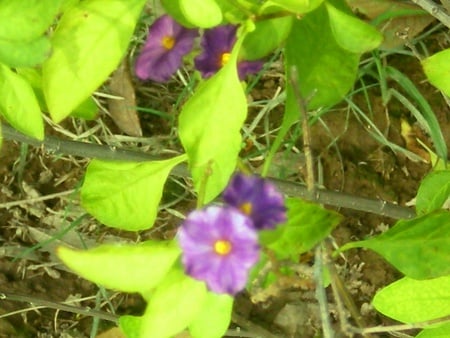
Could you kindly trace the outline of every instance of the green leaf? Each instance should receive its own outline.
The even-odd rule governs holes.
[[[286,39],[289,34],[293,21],[293,16],[287,16],[268,20],[258,21],[255,24],[255,29],[246,36],[243,43],[241,53],[240,55],[243,60],[257,60],[267,55],[281,45]]]
[[[32,88],[28,82],[21,76],[2,64],[0,64],[0,112],[9,123],[16,129],[25,134],[41,140],[44,138],[44,125],[39,105]]]
[[[386,232],[376,237],[363,241],[354,242],[348,243],[341,247],[341,251],[347,250],[352,248],[361,247],[367,248],[373,250],[384,257],[391,264],[408,277],[419,279],[434,278],[450,274],[450,212],[440,210],[411,220],[400,220],[390,229]]]
[[[50,40],[46,37],[42,36],[30,41],[13,41],[0,39],[0,61],[11,67],[25,67],[34,66],[42,63],[50,56],[51,48]]]
[[[446,49],[422,60],[422,65],[425,73],[428,78],[430,83],[442,91],[448,96],[450,96],[450,49]]]
[[[292,67],[296,67],[298,75],[294,80],[298,82],[301,96],[308,101],[308,109],[313,110],[325,106],[330,106],[338,103],[351,88],[356,78],[359,59],[359,55],[345,50],[339,46],[335,40],[331,30],[325,6],[321,6],[313,12],[309,13],[301,20],[295,21],[286,43],[285,51],[287,75],[291,73]],[[286,110],[285,114],[289,116],[288,122],[297,120],[300,114],[295,93],[289,80],[287,88]]]
[[[338,44],[343,48],[353,53],[364,53],[376,48],[383,42],[383,36],[377,29],[352,15],[347,14],[339,10],[329,3],[326,3],[326,7],[328,12],[331,29]]]
[[[222,22],[222,13],[220,7],[215,0],[178,0],[181,12],[183,13],[186,20],[187,21],[194,26],[201,28],[211,28],[218,25]]]
[[[42,89],[42,74],[38,69],[34,68],[18,68],[16,71],[29,82],[33,89],[40,107],[41,111],[48,111],[44,96]],[[93,119],[98,113],[98,109],[96,104],[93,98],[89,97],[76,108],[73,110],[72,116],[83,118],[89,120]]]
[[[142,319],[141,315],[140,317],[136,316],[126,315],[124,316],[120,316],[119,319],[119,326],[123,333],[125,334],[126,338],[141,338],[140,334]]]
[[[74,109],[70,116],[72,116],[85,119],[88,120],[92,120],[97,116],[98,112],[98,108],[96,103],[94,99],[90,96]]]
[[[218,338],[223,337],[230,324],[233,304],[234,299],[228,295],[221,295],[210,292],[208,292],[202,308],[199,312],[194,320],[190,323],[189,328],[190,334],[195,338]]]
[[[51,117],[55,122],[59,122],[67,116],[86,99],[106,80],[109,75],[118,65],[126,50],[142,8],[147,0],[85,0],[70,8],[64,13],[52,38],[54,50],[51,56],[43,65],[43,89]]]
[[[427,280],[417,280],[406,277],[387,286],[377,293],[373,300],[373,304],[376,309],[383,314],[396,320],[407,323],[421,322],[430,320],[445,316],[450,315],[450,276]]]
[[[81,201],[84,208],[101,222],[111,227],[132,231],[136,231],[150,228],[156,219],[157,207],[162,196],[162,191],[168,175],[174,166],[186,160],[186,156],[182,155],[171,159],[161,161],[134,163],[136,162],[114,162],[94,160],[89,164],[81,191]]]
[[[437,327],[427,328],[421,331],[416,337],[417,338],[446,338],[450,337],[450,323],[446,323]]]
[[[441,171],[436,171],[432,172],[425,177],[422,181],[418,190],[416,200],[416,210],[418,215],[423,215],[429,213],[433,211],[441,208],[450,196],[450,170],[443,170]]]
[[[241,145],[240,129],[244,123],[247,111],[247,101],[237,73],[237,57],[244,35],[242,35],[236,43],[228,63],[216,74],[199,86],[194,94],[183,107],[179,117],[179,137],[189,158],[189,164],[197,191],[204,189],[204,203],[208,203],[213,199],[223,190],[235,168]]]
[[[180,254],[180,250],[178,246],[174,241],[166,242],[152,242],[148,241],[137,245],[102,245],[93,249],[83,251],[75,250],[64,247],[58,247],[58,256],[68,267],[84,278],[108,288],[128,292],[139,292],[142,294],[146,294],[158,284],[167,274]]]
[[[280,259],[290,258],[294,260],[298,257],[298,255],[309,250],[326,237],[342,220],[342,216],[333,211],[327,210],[316,204],[293,198],[291,198],[286,201],[287,210],[287,222],[275,230],[269,230],[261,231],[260,235],[261,243],[265,245],[276,253]]]
[[[148,304],[142,320],[141,332],[140,337],[164,338],[169,338],[185,329],[197,316],[199,312],[202,308],[207,294],[206,286],[203,282],[195,280],[190,277],[185,275],[181,270],[172,270],[160,284],[152,294],[148,300]]]
[[[274,6],[278,6],[286,10],[294,12],[299,14],[303,14],[312,11],[318,7],[324,0],[269,0],[264,3],[261,10],[263,11],[267,8]]]
[[[43,35],[48,28],[53,22],[59,10],[61,0],[20,0],[22,1],[0,0],[0,39],[12,41],[28,41],[33,40]]]

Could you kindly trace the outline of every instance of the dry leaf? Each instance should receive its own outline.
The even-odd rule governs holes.
[[[109,84],[110,91],[112,95],[120,97],[122,99],[116,98],[108,98],[108,104],[110,115],[118,127],[125,133],[131,136],[135,136],[139,137],[142,136],[142,131],[136,108],[136,103],[134,87],[127,64],[126,59],[124,59],[118,69],[114,73],[111,78]]]

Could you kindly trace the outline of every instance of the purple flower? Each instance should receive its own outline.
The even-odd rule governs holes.
[[[201,45],[203,49],[203,53],[196,57],[194,61],[196,69],[200,71],[203,78],[208,78],[221,69],[228,61],[234,45],[236,41],[236,34],[237,26],[227,25],[225,26],[219,26],[205,31],[202,38]],[[247,75],[259,72],[262,68],[264,62],[258,61],[238,61],[238,72],[240,80],[243,80]]]
[[[250,176],[242,174],[235,174],[228,185],[223,194],[224,201],[229,205],[239,209],[251,218],[256,229],[269,229],[273,228],[278,224],[286,221],[286,209],[283,196],[272,183],[257,176]]]
[[[203,209],[194,211],[190,213],[180,228],[177,236],[182,250],[182,260],[186,273],[196,279],[204,281],[210,290],[220,294],[224,293],[234,295],[245,287],[248,277],[250,268],[258,261],[259,257],[258,235],[250,219],[235,208],[216,206],[209,206]]]
[[[150,26],[148,38],[139,55],[136,62],[135,69],[137,77],[143,80],[150,79],[157,82],[167,82],[180,66],[182,61],[183,56],[190,52],[193,47],[194,40],[198,35],[197,29],[188,29],[183,27],[168,15],[164,15],[160,17]]]

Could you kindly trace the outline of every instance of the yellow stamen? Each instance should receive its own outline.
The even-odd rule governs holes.
[[[252,204],[250,202],[246,202],[246,203],[241,204],[239,208],[243,213],[247,215],[251,215],[252,211]]]
[[[220,64],[222,67],[227,64],[231,56],[231,54],[229,53],[224,53],[221,55]]]
[[[169,36],[164,36],[162,39],[162,45],[165,49],[170,50],[172,49],[175,43],[175,39],[173,37]]]
[[[229,241],[225,240],[219,240],[214,243],[214,251],[218,254],[223,256],[229,254],[232,248],[232,244]]]

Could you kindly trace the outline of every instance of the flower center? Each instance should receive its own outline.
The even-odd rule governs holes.
[[[164,36],[162,39],[162,45],[165,49],[170,50],[172,49],[175,43],[175,39],[173,37],[169,36]]]
[[[220,60],[220,64],[222,67],[227,64],[231,56],[231,54],[226,52],[222,54]]]
[[[214,251],[219,255],[223,256],[229,254],[232,248],[232,244],[227,240],[217,240],[214,244]]]
[[[243,213],[247,215],[251,215],[252,211],[252,203],[248,202],[244,202],[246,203],[241,204],[239,208]]]

